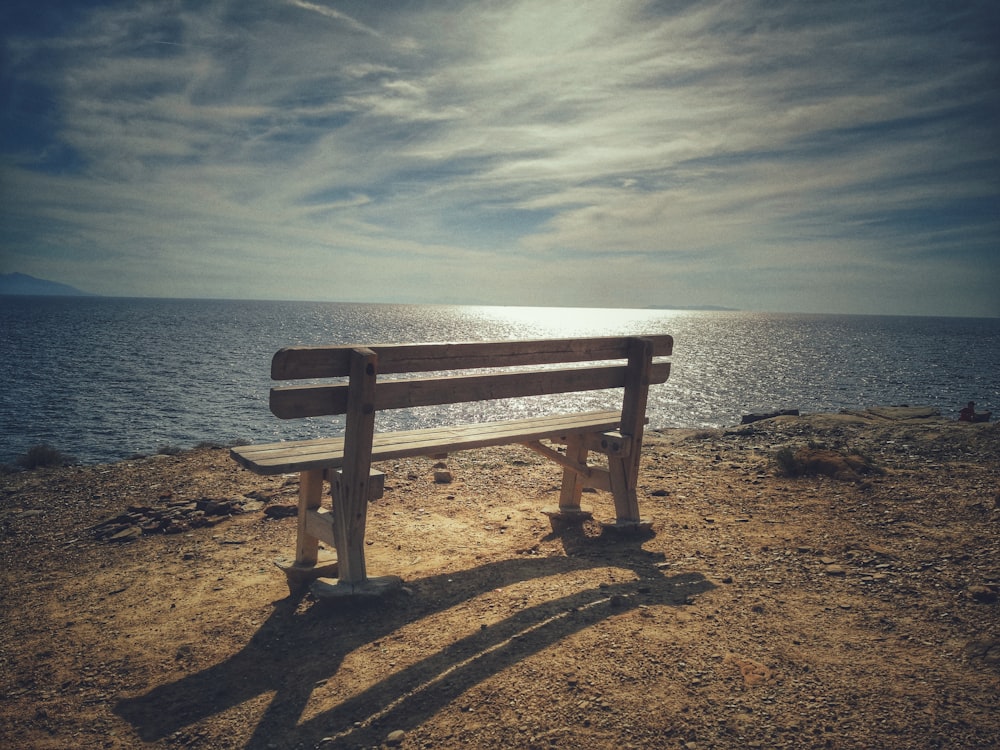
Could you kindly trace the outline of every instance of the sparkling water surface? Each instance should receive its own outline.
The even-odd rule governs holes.
[[[111,461],[170,448],[189,448],[201,442],[238,443],[325,436],[343,429],[339,417],[283,421],[271,416],[267,405],[270,357],[279,347],[293,345],[479,340],[668,333],[676,338],[670,381],[651,390],[648,410],[651,427],[711,427],[738,423],[742,414],[785,408],[824,412],[901,403],[935,406],[950,416],[971,399],[983,410],[1000,411],[1000,319],[813,315],[647,310],[385,305],[253,301],[0,297],[0,370],[4,385],[0,398],[0,462],[9,462],[35,444],[47,443],[83,462]],[[445,422],[470,422],[565,410],[618,408],[621,392],[598,392],[390,412],[379,416],[378,429],[403,429]]]

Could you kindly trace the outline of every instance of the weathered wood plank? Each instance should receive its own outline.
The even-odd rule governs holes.
[[[510,372],[380,381],[374,398],[376,410],[384,410],[520,397],[621,388],[625,386],[628,371],[626,366],[600,366],[521,372]],[[347,406],[348,384],[272,387],[270,395],[270,407],[273,415],[285,419],[344,414]],[[648,383],[657,384],[666,382],[670,372],[670,362],[662,362],[651,366]]]
[[[290,419],[314,416],[341,415],[346,413],[347,408],[348,384],[338,385],[304,386],[286,386],[271,388],[269,398],[269,404],[272,414],[282,419]]]
[[[575,362],[623,359],[628,356],[628,337],[592,337],[564,339],[515,341],[389,344],[368,347],[377,353],[379,373],[385,374],[538,365]],[[277,380],[345,377],[349,374],[350,353],[357,345],[287,347],[277,352],[272,359],[271,378]],[[661,334],[647,337],[653,342],[655,357],[672,355],[672,336]]]
[[[450,452],[544,439],[559,439],[566,435],[604,432],[617,428],[621,415],[617,410],[585,413],[553,415],[510,421],[448,426],[389,433],[375,433],[372,442],[372,460],[377,461]],[[343,465],[344,437],[253,445],[232,448],[230,454],[238,463],[257,473],[268,475],[287,473],[317,468],[337,468]]]

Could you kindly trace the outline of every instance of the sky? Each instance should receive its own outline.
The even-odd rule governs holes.
[[[716,306],[776,312],[1000,316],[1000,3],[945,0],[643,2],[631,0],[436,1],[216,0],[125,2],[7,0],[0,17],[0,272],[21,272],[105,295],[589,307]]]

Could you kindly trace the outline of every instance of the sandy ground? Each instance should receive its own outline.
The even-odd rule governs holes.
[[[0,746],[14,748],[339,748],[394,746],[405,748],[991,748],[1000,745],[1000,533],[1000,432],[996,424],[969,425],[902,412],[782,417],[726,430],[648,433],[641,478],[640,507],[654,522],[650,535],[622,538],[594,524],[553,530],[540,509],[557,500],[560,469],[520,447],[463,453],[448,458],[453,482],[436,485],[430,459],[388,462],[386,495],[369,506],[368,572],[403,576],[406,589],[376,603],[317,602],[308,594],[291,596],[274,561],[292,554],[296,476],[256,478],[215,448],[99,466],[46,469],[0,476],[3,594],[0,633]],[[775,459],[783,448],[785,457],[824,473],[797,477],[780,476]],[[583,497],[599,520],[613,516],[610,496],[590,492]]]

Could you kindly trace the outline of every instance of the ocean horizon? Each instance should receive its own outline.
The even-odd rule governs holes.
[[[1,296],[0,339],[5,354],[0,369],[7,385],[0,399],[0,463],[10,463],[34,445],[47,444],[83,463],[106,462],[209,443],[232,444],[327,436],[343,430],[337,418],[282,421],[270,414],[267,406],[270,358],[278,348],[294,345],[491,340],[669,333],[676,339],[671,378],[651,391],[648,410],[651,429],[675,427],[711,428],[737,424],[743,414],[788,409],[815,412],[904,404],[928,405],[951,417],[968,401],[996,413],[1000,407],[1000,318],[977,318],[803,314],[668,308],[566,308],[103,297]],[[510,408],[550,411],[616,407],[620,394],[597,392],[535,399],[516,405],[501,401],[387,413],[379,417],[378,429],[403,429],[439,423],[501,419]]]

